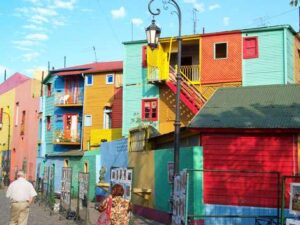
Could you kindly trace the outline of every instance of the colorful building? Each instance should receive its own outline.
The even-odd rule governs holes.
[[[90,199],[95,196],[96,179],[97,173],[96,163],[101,161],[96,159],[99,155],[99,151],[88,151],[95,149],[100,146],[101,142],[110,141],[121,137],[122,89],[122,61],[106,62],[88,64],[51,71],[43,82],[45,86],[45,108],[43,111],[45,135],[45,159],[40,159],[47,166],[51,166],[55,168],[55,177],[54,188],[56,192],[60,192],[60,184],[62,167],[72,167],[73,177],[73,189],[72,193],[76,196],[78,192],[78,172],[89,172],[91,183],[95,184],[90,186]]]
[[[288,85],[274,85],[219,89],[193,119],[189,127],[200,134],[200,144],[203,149],[203,170],[210,170],[219,171],[219,173],[203,173],[203,195],[203,199],[194,199],[194,201],[203,201],[205,212],[204,224],[254,224],[257,216],[274,218],[278,216],[281,200],[277,193],[282,193],[281,187],[281,177],[285,175],[293,176],[299,174],[299,146],[298,142],[300,129],[300,85],[296,84]],[[226,218],[224,211],[234,215],[248,215],[247,219],[241,220]],[[285,208],[288,208],[290,194],[285,192]],[[290,179],[286,184],[286,190],[290,190]],[[231,171],[244,171],[233,175]],[[218,219],[213,215],[219,215]]]
[[[13,140],[13,132],[14,124],[16,91],[16,87],[31,79],[24,75],[19,73],[15,73],[2,83],[0,85],[0,122],[1,126],[0,133],[0,149],[1,155],[0,159],[1,165],[1,178],[5,178],[5,183],[8,184],[10,176],[9,172],[10,172],[11,148]]]

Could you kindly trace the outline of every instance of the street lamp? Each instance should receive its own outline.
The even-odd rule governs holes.
[[[179,31],[177,39],[178,45],[177,66],[178,66],[177,70],[176,79],[176,109],[175,113],[176,115],[174,125],[175,130],[174,135],[174,177],[179,174],[179,167],[180,135],[180,100],[181,78],[181,49],[182,45],[181,32],[181,11],[179,6],[175,0],[162,0],[164,5],[164,9],[168,9],[167,4],[171,5],[176,9],[176,13],[178,17],[178,25]],[[148,45],[152,49],[158,46],[158,41],[161,29],[155,25],[155,20],[153,19],[151,24],[146,30]],[[148,9],[150,13],[154,16],[160,15],[160,9],[156,9],[156,12],[152,11],[151,5],[155,0],[150,0],[148,4]]]
[[[10,141],[10,113],[9,113],[2,111],[2,114],[6,115],[8,118],[8,136],[7,143],[8,141],[7,146],[7,156],[5,162],[6,160],[6,165],[3,169],[5,172],[6,173],[3,181],[4,185],[8,186],[9,182],[9,169],[10,159],[9,155]],[[0,129],[1,131],[3,127],[3,123],[0,123]]]

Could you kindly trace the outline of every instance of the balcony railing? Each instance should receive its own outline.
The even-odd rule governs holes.
[[[55,95],[55,105],[60,105],[64,106],[69,105],[82,105],[83,103],[83,96],[82,92],[73,92],[69,93],[63,92],[56,92]]]
[[[80,145],[81,140],[80,135],[79,133],[75,132],[75,134],[66,135],[66,132],[63,130],[56,130],[54,133],[54,138],[53,142],[54,144],[69,145]]]
[[[181,66],[181,72],[186,75],[187,78],[193,83],[200,83],[199,66],[200,65],[191,65],[189,66]]]

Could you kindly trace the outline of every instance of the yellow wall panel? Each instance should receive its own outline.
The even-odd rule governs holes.
[[[122,137],[122,130],[121,128],[117,128],[115,129],[92,129],[90,133],[90,142],[91,146],[98,146],[100,145],[102,141],[100,140],[105,140],[109,142],[110,141],[114,140],[119,139]]]
[[[84,115],[92,115],[92,126],[88,127],[84,126],[83,129],[83,150],[88,150],[88,141],[90,140],[90,136],[91,130],[96,129],[103,129],[103,111],[106,106],[110,106],[113,101],[115,84],[107,85],[106,82],[106,73],[99,73],[93,75],[93,86],[85,86],[84,106],[84,110],[83,121],[84,123]],[[122,82],[118,76],[118,83]]]
[[[0,95],[0,108],[4,108],[3,109],[4,112],[9,113],[10,117],[10,141],[9,145],[11,149],[12,143],[12,138],[14,122],[15,99],[15,89],[13,89]],[[3,116],[3,126],[1,130],[0,131],[0,163],[2,163],[2,151],[6,151],[8,148],[8,117],[5,113]]]
[[[155,181],[154,174],[154,151],[145,151],[141,152],[129,152],[128,159],[128,166],[133,168],[134,170],[133,183],[133,190],[136,189],[151,189],[151,194],[147,196],[149,198],[145,198],[139,195],[135,194],[132,195],[132,202],[135,204],[145,207],[153,208],[154,196],[153,198],[154,192],[154,185]]]

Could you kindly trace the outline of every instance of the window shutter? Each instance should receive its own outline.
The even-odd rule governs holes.
[[[147,67],[147,46],[143,46],[142,49],[142,67],[145,68]]]
[[[247,59],[248,58],[257,58],[258,56],[258,41],[257,37],[245,37],[243,43],[243,58]]]

